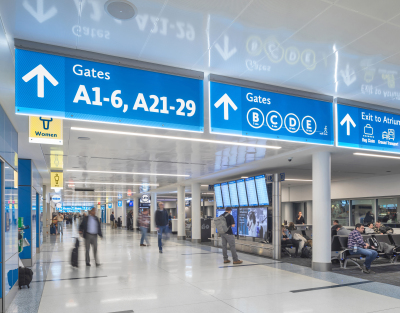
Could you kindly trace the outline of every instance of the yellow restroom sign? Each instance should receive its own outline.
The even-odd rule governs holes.
[[[51,189],[63,189],[63,172],[51,172]]]
[[[59,145],[63,145],[63,120],[54,118],[47,117],[29,116],[29,142],[33,143],[52,144]]]

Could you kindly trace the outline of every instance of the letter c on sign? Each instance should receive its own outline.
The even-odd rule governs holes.
[[[273,115],[273,117],[272,115],[270,119],[272,124],[276,125],[279,123],[274,121],[277,117],[277,115]]]
[[[82,66],[78,64],[76,64],[75,66],[74,64],[73,71],[74,73],[79,76],[82,76],[82,70],[80,69],[77,70],[79,72],[76,72],[76,68],[76,67],[80,67],[81,68]]]

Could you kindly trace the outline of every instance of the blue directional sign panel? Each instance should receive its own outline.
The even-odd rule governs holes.
[[[400,149],[399,145],[400,139],[400,115],[398,115],[360,108],[337,104],[337,145],[343,147],[347,147],[400,153]]]
[[[122,201],[118,201],[118,207],[122,207]]]
[[[328,102],[292,96],[214,82],[210,82],[210,132],[216,133],[283,140],[320,144],[333,145],[334,141],[333,126],[333,110],[332,103]]]
[[[16,88],[15,93],[17,114],[24,114],[122,124],[199,132],[203,132],[204,119],[203,100],[203,81],[195,79],[176,76],[123,67],[23,50],[16,49]]]

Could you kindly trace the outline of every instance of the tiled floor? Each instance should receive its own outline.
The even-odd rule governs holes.
[[[293,264],[275,261],[250,255],[240,254],[245,266],[224,266],[220,249],[172,240],[167,242],[163,254],[159,254],[155,237],[150,238],[152,247],[139,247],[139,234],[124,230],[105,229],[105,239],[99,242],[99,250],[102,267],[85,267],[83,245],[80,249],[80,268],[72,269],[69,263],[70,255],[76,230],[70,226],[65,231],[64,238],[52,237],[49,243],[44,244],[40,259],[34,268],[35,274],[31,288],[19,291],[8,312],[52,312],[136,312],[174,313],[185,312],[252,312],[290,313],[311,312],[336,312],[342,310],[350,312],[378,312],[389,313],[400,312],[400,287],[366,281],[361,278],[347,276],[332,272],[326,273],[314,272],[309,268]],[[328,288],[339,284],[344,286]],[[362,284],[344,285],[362,282]]]

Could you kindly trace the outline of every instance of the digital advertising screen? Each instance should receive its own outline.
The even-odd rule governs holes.
[[[235,221],[235,227],[232,228],[232,231],[234,235],[237,235],[238,224],[238,209],[232,209],[231,214],[233,217]],[[217,217],[221,216],[225,211],[225,209],[217,209],[216,212]],[[217,232],[218,234],[218,231]]]
[[[238,231],[240,236],[245,236],[261,238],[266,238],[268,229],[268,208],[242,208],[239,210],[238,223]]]
[[[224,182],[226,183],[222,183],[221,186],[222,195],[223,199],[224,207],[230,207],[231,205],[230,197],[229,192],[228,183]]]
[[[231,204],[232,207],[239,207],[239,202],[237,189],[236,185],[236,181],[232,181],[228,183],[229,185],[229,189]]]
[[[250,177],[245,179],[246,188],[248,197],[248,200],[249,206],[258,206],[258,202],[255,183],[255,179],[254,177]]]
[[[269,205],[269,200],[267,188],[266,184],[265,175],[260,175],[255,177],[256,189],[257,190],[258,202],[260,206],[267,205]]]
[[[246,207],[248,206],[248,202],[246,188],[244,180],[245,179],[241,179],[236,181],[237,188],[239,200],[239,205],[242,207]]]
[[[219,184],[215,184],[214,187],[215,196],[216,204],[217,207],[220,208],[224,207],[222,199],[221,189],[221,185]]]

